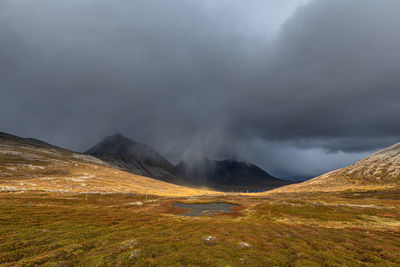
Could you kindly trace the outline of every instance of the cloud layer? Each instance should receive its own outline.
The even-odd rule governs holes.
[[[371,151],[398,141],[400,129],[398,118],[400,111],[400,16],[400,3],[396,0],[367,0],[261,1],[193,1],[165,0],[129,1],[84,0],[58,1],[0,0],[0,116],[1,130],[20,135],[36,137],[76,150],[84,150],[107,134],[118,132],[152,145],[173,160],[187,159],[236,157],[254,161],[276,175],[291,177],[311,176],[350,163]]]

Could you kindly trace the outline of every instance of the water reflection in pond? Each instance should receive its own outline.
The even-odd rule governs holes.
[[[189,211],[184,213],[181,213],[181,215],[190,216],[217,215],[215,214],[226,213],[231,213],[235,212],[230,208],[235,207],[239,205],[223,202],[218,202],[199,204],[189,204],[177,202],[172,205],[175,207],[189,209]]]

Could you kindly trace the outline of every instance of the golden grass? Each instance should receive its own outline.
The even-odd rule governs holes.
[[[361,196],[357,192],[318,194],[288,194],[267,198],[234,195],[191,198],[179,198],[148,196],[133,194],[91,194],[87,195],[44,192],[0,192],[0,264],[7,266],[54,266],[132,266],[337,266],[400,266],[400,232],[398,226],[400,219],[400,208],[399,191],[369,193]],[[224,201],[241,204],[243,209],[237,211],[237,216],[186,217],[178,215],[179,211],[170,205],[176,201],[204,202]],[[219,242],[213,246],[207,246],[202,239],[206,236],[215,236]],[[240,248],[239,242],[249,243],[251,248]],[[130,204],[142,201],[143,205]]]
[[[166,196],[183,196],[213,194],[220,194],[219,192],[203,189],[191,188],[172,184],[154,179],[133,174],[113,168],[102,162],[92,157],[54,148],[40,148],[18,143],[6,144],[2,143],[0,146],[1,151],[0,156],[0,190],[8,191],[35,190],[78,193],[78,192],[99,193],[133,193]]]

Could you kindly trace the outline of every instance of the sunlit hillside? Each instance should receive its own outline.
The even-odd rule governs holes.
[[[113,168],[106,163],[94,157],[73,152],[58,148],[37,140],[29,139],[25,139],[6,134],[0,134],[0,191],[41,190],[59,192],[63,192],[116,193],[123,193],[125,192],[143,194],[150,194],[166,196],[171,195],[180,196],[210,194],[214,194],[218,192],[188,188],[133,174]]]
[[[273,190],[266,194],[276,193],[295,192],[331,191],[354,190],[360,189],[371,190],[373,189],[380,190],[399,188],[400,184],[400,142],[394,145],[370,155],[350,166],[330,172],[302,183],[290,185]]]

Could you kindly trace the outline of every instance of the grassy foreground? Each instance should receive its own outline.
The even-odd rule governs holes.
[[[43,192],[0,192],[0,265],[9,266],[131,266],[303,266],[400,266],[400,190],[373,192],[312,193],[271,195],[267,197],[233,195],[191,198],[165,198],[126,194],[67,194]],[[243,205],[234,214],[209,217],[185,217],[177,214],[182,211],[170,205],[176,201],[193,202],[226,201]],[[215,236],[218,240],[212,245],[202,242],[205,236]],[[251,247],[240,247],[239,242],[247,242]]]

